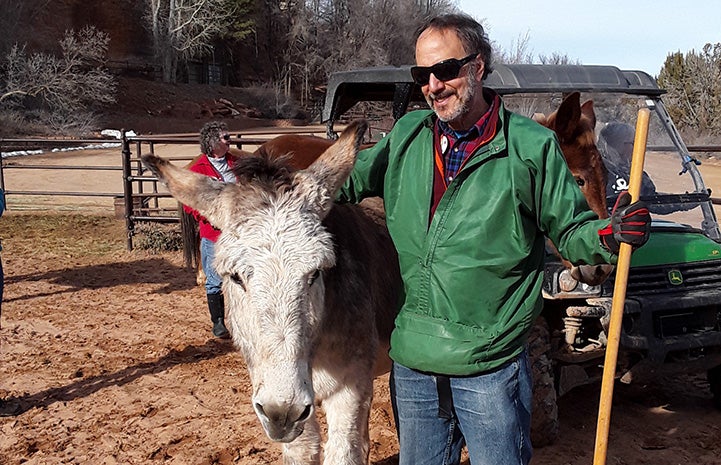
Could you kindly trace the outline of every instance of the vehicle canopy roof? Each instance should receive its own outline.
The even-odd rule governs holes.
[[[664,93],[649,74],[635,70],[622,70],[614,66],[582,65],[498,64],[484,82],[484,86],[491,88],[502,95],[521,93],[568,92],[576,91],[587,92],[614,92],[638,95],[658,96]],[[410,101],[424,101],[420,87],[413,82],[410,72],[411,65],[397,67],[383,67],[365,68],[333,73],[330,77],[321,122],[332,122],[356,104],[363,101],[393,102],[393,115],[396,120],[403,115]]]

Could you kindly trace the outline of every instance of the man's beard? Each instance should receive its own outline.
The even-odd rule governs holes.
[[[453,122],[469,111],[469,106],[475,94],[477,86],[477,82],[472,78],[473,74],[472,72],[468,72],[465,77],[467,85],[463,94],[458,94],[456,90],[436,96],[435,94],[431,93],[426,97],[427,102],[434,111],[440,120],[446,123]],[[456,94],[458,99],[455,109],[452,110],[450,114],[442,115],[433,107],[433,103],[437,96],[441,98]]]

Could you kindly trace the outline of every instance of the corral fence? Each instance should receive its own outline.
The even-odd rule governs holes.
[[[126,219],[127,250],[133,250],[133,241],[138,223],[178,223],[180,219],[178,205],[164,188],[159,187],[159,180],[142,165],[141,158],[142,154],[155,154],[159,146],[191,146],[198,152],[198,134],[172,134],[156,136],[130,136],[123,130],[121,140],[96,139],[0,139],[0,153],[21,150],[43,152],[53,149],[70,150],[81,148],[113,149],[117,146],[120,161],[119,165],[110,166],[94,165],[58,165],[23,163],[11,163],[14,157],[3,158],[0,168],[0,188],[5,189],[5,179],[14,170],[82,170],[93,176],[93,172],[104,171],[115,171],[122,180],[122,191],[103,190],[97,191],[80,190],[74,191],[45,190],[41,189],[5,190],[9,210],[13,209],[13,197],[22,196],[100,197],[113,198],[116,217]],[[325,137],[326,126],[315,125],[311,126],[276,127],[247,129],[234,134],[231,141],[237,148],[251,152],[265,141],[282,134],[303,134]],[[162,156],[174,164],[187,165],[195,156]]]
[[[172,134],[156,136],[129,136],[123,131],[121,140],[97,139],[0,139],[0,152],[31,148],[48,150],[56,147],[75,148],[118,148],[121,164],[112,166],[86,165],[15,164],[8,162],[14,158],[4,158],[0,164],[0,188],[5,189],[5,174],[12,170],[85,170],[92,176],[95,171],[115,171],[122,180],[122,191],[57,191],[37,189],[27,190],[5,190],[9,211],[13,208],[12,197],[20,196],[113,197],[116,218],[124,218],[126,225],[127,249],[132,250],[136,227],[140,223],[179,223],[180,217],[178,205],[166,190],[159,186],[159,180],[142,165],[141,154],[155,154],[157,148],[178,145],[198,147],[198,134]],[[231,141],[237,148],[252,151],[265,141],[282,134],[300,134],[326,136],[326,126],[309,126],[257,128],[240,131],[233,136]],[[721,145],[687,146],[689,152],[721,153]],[[191,156],[163,156],[173,163],[186,165],[195,157]],[[672,151],[672,147],[658,147],[648,146],[649,151]],[[721,205],[721,198],[711,198],[714,204]]]

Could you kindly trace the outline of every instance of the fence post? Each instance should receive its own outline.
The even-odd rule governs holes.
[[[0,139],[0,189],[4,189],[4,173],[3,169],[2,150],[2,144]]]
[[[122,136],[122,160],[123,182],[124,205],[126,225],[127,243],[126,241],[128,251],[132,251],[133,247],[132,238],[134,234],[134,222],[132,218],[133,210],[132,185],[131,178],[131,170],[130,155],[131,157],[130,143],[126,135],[126,131],[122,128],[121,132]]]
[[[158,192],[158,180],[152,182],[152,192],[157,195]],[[159,207],[159,199],[156,195],[153,198],[153,208],[158,209]],[[149,144],[150,155],[155,155],[154,146],[154,142],[151,141]],[[144,173],[144,169],[141,165],[139,175],[141,175]]]

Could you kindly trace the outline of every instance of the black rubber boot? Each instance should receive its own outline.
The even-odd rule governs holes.
[[[225,339],[229,338],[230,335],[224,323],[224,298],[222,294],[207,294],[207,299],[211,320],[213,324],[212,332],[215,337]]]

